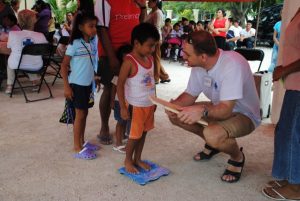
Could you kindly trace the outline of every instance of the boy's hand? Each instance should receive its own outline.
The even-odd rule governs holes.
[[[121,118],[124,120],[128,120],[130,117],[128,110],[125,108],[122,109],[121,107]]]
[[[101,85],[100,82],[101,79],[100,76],[94,76],[94,79],[96,84],[97,92],[101,91],[100,90]]]
[[[70,86],[65,86],[64,91],[64,95],[66,99],[71,100],[73,99],[73,92]]]

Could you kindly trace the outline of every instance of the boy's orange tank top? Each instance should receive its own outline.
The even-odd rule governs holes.
[[[108,30],[112,45],[114,50],[117,51],[117,49],[121,46],[126,44],[130,44],[131,37],[131,33],[134,27],[139,24],[140,8],[135,4],[133,0],[107,0],[111,7],[110,14],[110,19],[109,28]],[[99,56],[105,56],[105,53],[100,42],[99,43],[98,48]]]

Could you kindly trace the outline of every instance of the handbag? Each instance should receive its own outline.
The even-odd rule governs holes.
[[[65,101],[65,105],[64,110],[60,119],[59,120],[60,123],[69,124],[73,124],[75,119],[75,109],[73,105],[73,102],[69,100],[66,99]]]

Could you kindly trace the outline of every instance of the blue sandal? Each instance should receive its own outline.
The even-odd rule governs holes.
[[[91,160],[96,158],[96,154],[91,150],[90,150],[87,148],[83,148],[80,152],[74,155],[75,158],[87,160]]]
[[[88,149],[92,151],[98,151],[100,148],[98,145],[92,144],[87,141],[86,141],[83,146],[83,147]]]

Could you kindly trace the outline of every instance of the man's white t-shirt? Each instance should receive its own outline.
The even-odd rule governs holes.
[[[240,32],[241,34],[242,28],[240,26],[236,27],[232,25],[229,29],[230,31],[231,29],[234,33],[234,37],[240,37]]]
[[[233,51],[224,51],[219,48],[220,54],[218,60],[214,67],[208,71],[200,67],[192,67],[191,73],[186,91],[185,92],[197,98],[203,92],[212,102],[215,105],[221,101],[236,100],[233,112],[238,112],[245,115],[251,119],[256,127],[260,124],[261,120],[260,115],[260,104],[253,77],[248,61],[244,59],[241,55]]]
[[[21,31],[13,31],[9,32],[7,47],[11,49],[11,53],[8,59],[8,64],[9,68],[13,69],[17,69],[21,55],[23,47],[30,44],[48,43],[48,42],[45,37],[42,33],[27,30],[23,30]],[[20,66],[21,69],[32,70],[37,70],[42,66],[43,62],[41,56],[32,56],[26,55],[24,56],[23,57],[22,62]]]
[[[248,31],[245,29],[243,29],[240,33],[240,35],[246,37],[246,38],[250,37],[255,36],[256,30],[253,28],[252,28]]]

